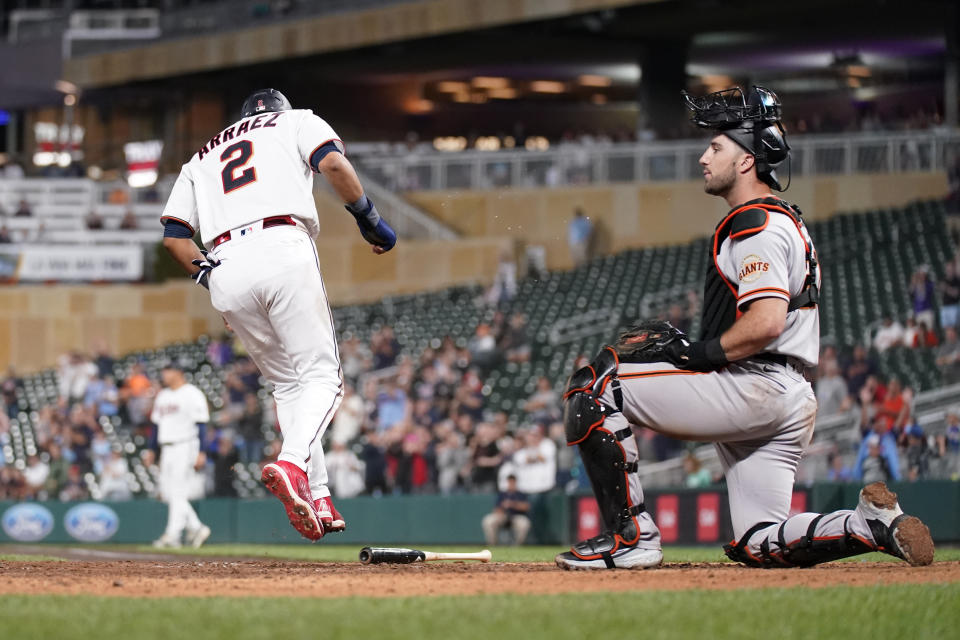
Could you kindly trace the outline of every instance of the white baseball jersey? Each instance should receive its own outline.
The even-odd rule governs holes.
[[[210,416],[206,397],[198,388],[190,384],[184,384],[175,390],[168,388],[161,390],[157,395],[151,415],[151,421],[158,426],[158,444],[164,445],[199,439],[197,424],[209,422]]]
[[[291,215],[302,223],[313,239],[320,232],[313,192],[311,157],[319,147],[331,141],[343,154],[344,146],[330,125],[310,111],[297,109],[253,115],[236,122],[215,135],[184,165],[167,202],[161,220],[173,219],[188,225],[194,232],[199,228],[203,244],[209,248],[216,237],[225,232],[272,216]]]
[[[758,298],[775,297],[786,301],[803,291],[808,273],[805,242],[812,246],[812,241],[805,227],[798,227],[789,216],[770,212],[767,226],[757,234],[741,239],[725,238],[718,255],[718,265],[728,281],[738,285],[738,308]],[[809,366],[815,366],[818,362],[820,329],[818,308],[801,308],[788,313],[784,329],[780,336],[768,345],[763,351],[778,353],[799,358]]]

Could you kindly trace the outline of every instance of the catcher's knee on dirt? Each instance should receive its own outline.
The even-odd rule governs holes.
[[[816,537],[816,527],[825,516],[821,514],[813,518],[807,527],[803,536],[791,541],[786,540],[785,529],[790,519],[780,524],[773,536],[769,533],[763,536],[758,546],[750,544],[751,538],[760,531],[772,527],[775,523],[765,522],[754,525],[740,539],[724,546],[725,554],[732,560],[754,567],[770,568],[779,567],[808,567],[876,550],[875,546],[850,531],[845,520],[843,534],[839,536]]]
[[[578,445],[583,463],[597,500],[602,520],[610,538],[601,545],[611,549],[596,549],[594,553],[608,552],[615,549],[619,543],[630,545],[637,543],[641,532],[635,517],[645,510],[639,498],[639,482],[635,479],[631,484],[631,475],[635,475],[638,469],[638,455],[629,425],[616,431],[606,428],[604,424],[609,416],[619,412],[622,402],[616,377],[618,362],[616,354],[612,348],[606,346],[590,365],[579,370],[571,378],[564,396],[564,422],[568,446]],[[601,399],[608,386],[612,389],[616,408],[604,403]]]

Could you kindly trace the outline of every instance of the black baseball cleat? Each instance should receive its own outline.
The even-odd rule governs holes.
[[[556,555],[555,562],[561,568],[567,570],[610,569],[644,569],[659,566],[662,562],[663,556],[660,548],[646,549],[626,544],[621,536],[606,532],[578,543],[569,551]]]
[[[903,559],[913,566],[929,566],[934,560],[934,546],[929,529],[919,518],[904,514],[897,501],[897,495],[888,489],[884,482],[875,482],[861,489],[857,510],[870,527],[878,551]]]

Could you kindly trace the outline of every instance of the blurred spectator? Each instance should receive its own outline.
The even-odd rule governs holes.
[[[537,379],[536,390],[524,404],[523,408],[528,414],[530,421],[534,423],[549,423],[559,418],[561,409],[560,396],[552,387],[550,380],[544,376]]]
[[[356,393],[352,384],[345,382],[344,387],[344,396],[340,406],[332,421],[331,428],[331,438],[334,443],[348,444],[359,436],[364,423],[366,413],[364,400]]]
[[[14,217],[32,217],[33,213],[31,208],[29,204],[25,199],[21,199],[19,203],[18,207],[14,214]]]
[[[881,453],[880,436],[876,434],[870,434],[866,440],[867,454],[860,464],[861,471],[860,474],[861,481],[864,485],[879,481],[888,482],[891,478],[890,467]]]
[[[921,338],[921,330],[914,317],[911,316],[906,319],[902,340],[903,346],[910,348],[915,348],[919,346],[922,341]]]
[[[494,280],[490,288],[483,297],[487,305],[498,306],[510,302],[517,294],[517,267],[515,259],[511,251],[503,251],[500,256]]]
[[[455,394],[451,408],[451,414],[457,417],[464,415],[470,416],[475,421],[483,420],[484,408],[483,384],[478,374],[473,368],[464,373]]]
[[[511,316],[508,324],[499,343],[499,349],[504,355],[508,362],[520,363],[529,361],[531,356],[531,349],[530,340],[526,329],[527,324],[526,317],[521,313],[516,313]]]
[[[119,393],[112,377],[101,378],[96,375],[88,383],[84,397],[84,404],[95,409],[99,415],[108,416],[117,416],[119,409]]]
[[[237,438],[240,446],[239,458],[248,463],[258,461],[262,455],[263,441],[263,409],[256,394],[249,392],[245,394],[243,410],[233,424]]]
[[[707,469],[703,467],[698,457],[692,452],[688,452],[683,459],[683,467],[685,475],[684,485],[689,488],[700,488],[712,485],[712,478],[710,473]]]
[[[85,226],[89,230],[100,230],[104,229],[104,218],[94,210],[91,210],[84,219]]]
[[[127,482],[127,476],[129,472],[129,465],[120,448],[115,446],[111,451],[109,458],[103,466],[99,482],[101,491],[105,500],[127,500],[133,497]]]
[[[0,467],[0,498],[7,500],[20,500],[27,496],[27,488],[23,473],[13,466]]]
[[[908,388],[904,390],[898,378],[892,377],[888,383],[886,393],[882,401],[878,403],[874,418],[875,422],[886,431],[893,431],[899,434],[910,420],[912,396],[912,390]]]
[[[343,442],[333,440],[330,449],[325,455],[325,459],[329,480],[329,488],[334,496],[342,498],[354,497],[364,492],[364,465],[355,453],[346,447]]]
[[[856,482],[857,478],[853,469],[845,465],[843,457],[834,451],[828,454],[827,459],[828,465],[827,480],[831,482],[842,483]]]
[[[114,375],[115,358],[110,354],[105,341],[101,339],[97,341],[95,349],[95,357],[93,361],[97,369],[97,375],[102,378]]]
[[[593,225],[589,218],[585,216],[581,209],[577,208],[574,213],[574,217],[569,223],[567,237],[571,260],[575,268],[590,260],[590,255],[591,241],[593,233]]]
[[[355,335],[341,342],[340,347],[341,366],[346,379],[356,383],[361,374],[371,369],[372,359],[368,349]]]
[[[507,528],[513,533],[513,545],[523,545],[531,527],[531,522],[529,517],[530,503],[527,496],[517,489],[517,477],[510,474],[507,478],[507,489],[498,493],[496,506],[492,512],[483,517],[481,524],[487,544],[492,547],[498,544],[498,537],[500,529]]]
[[[958,323],[958,316],[960,316],[960,279],[955,262],[951,261],[945,264],[945,269],[944,278],[938,283],[941,296],[941,309],[940,314],[941,328],[945,330],[950,327],[956,327]]]
[[[946,328],[945,333],[944,341],[935,351],[935,361],[943,375],[945,384],[955,384],[960,382],[960,342],[956,328],[952,326]]]
[[[61,398],[65,398],[70,402],[82,401],[86,394],[87,388],[92,378],[97,375],[97,367],[77,351],[62,355],[58,360],[59,392]]]
[[[37,499],[41,497],[40,493],[44,490],[50,471],[50,466],[35,454],[28,457],[26,467],[23,472],[23,476],[26,484],[26,497]]]
[[[58,497],[62,487],[66,486],[69,478],[69,472],[70,464],[63,456],[61,447],[54,441],[47,446],[48,452],[48,457],[49,473],[46,482],[46,492],[49,497]]]
[[[67,481],[65,485],[60,489],[59,498],[62,501],[82,501],[89,498],[89,491],[83,477],[80,467],[75,464],[69,467]]]
[[[497,485],[497,471],[503,459],[500,449],[496,441],[498,437],[495,430],[490,424],[481,424],[477,426],[471,448],[471,487],[476,492],[490,492],[495,490]]]
[[[827,370],[831,364],[835,364],[839,369],[839,361],[836,347],[831,344],[826,344],[822,346],[819,361],[817,366],[816,379],[818,380],[826,375]]]
[[[377,393],[376,402],[378,419],[377,424],[379,430],[384,431],[389,429],[396,425],[406,417],[408,401],[406,394],[397,384],[396,379],[391,379],[386,388]]]
[[[364,465],[364,481],[366,492],[375,495],[380,495],[388,491],[386,474],[387,468],[385,451],[381,446],[382,439],[380,434],[376,432],[368,432],[364,438],[359,456]]]
[[[537,494],[546,492],[556,487],[556,446],[552,440],[545,438],[541,427],[536,426],[528,428],[523,436],[523,446],[512,456],[513,472],[517,478],[517,485],[522,492],[529,494]]]
[[[232,438],[222,433],[216,443],[216,447],[210,456],[213,460],[213,495],[217,497],[235,497],[237,492],[233,482],[234,478],[234,467],[239,463],[240,457]]]
[[[397,461],[395,477],[395,485],[402,493],[421,493],[426,489],[430,481],[430,477],[427,446],[429,438],[424,429],[419,429],[407,434],[402,439],[400,446],[400,455]]]
[[[137,216],[131,209],[127,209],[122,218],[119,227],[122,230],[136,230],[139,225]]]
[[[895,437],[893,433],[884,431],[883,427],[875,424],[867,433],[861,442],[854,470],[855,477],[860,478],[864,485],[879,480],[888,481],[896,481],[900,480],[899,456]]]
[[[497,362],[499,358],[496,341],[488,324],[484,323],[479,323],[475,331],[475,335],[470,340],[468,344],[468,348],[471,358],[471,362],[485,370],[492,368]]]
[[[825,367],[823,375],[817,380],[815,388],[818,407],[818,415],[824,417],[833,415],[849,410],[852,404],[846,381],[840,375],[839,366],[835,360],[829,362]]]
[[[206,350],[207,360],[214,366],[219,367],[223,367],[233,361],[233,352],[229,335],[224,334],[219,337],[214,337],[209,343]]]
[[[223,399],[225,411],[235,415],[241,413],[245,405],[245,399],[248,392],[247,386],[237,371],[235,370],[227,373],[224,380],[224,392]]]
[[[142,364],[136,363],[132,366],[130,374],[125,381],[121,393],[121,398],[126,401],[127,412],[131,422],[136,425],[146,422],[147,415],[154,391],[154,385],[146,375]]]
[[[913,316],[918,324],[924,324],[928,327],[935,327],[935,317],[933,307],[933,302],[935,286],[930,277],[927,267],[920,267],[914,273],[909,287]]]
[[[882,352],[892,347],[901,345],[903,341],[904,329],[902,325],[887,314],[883,318],[881,327],[878,330],[874,337],[873,346],[878,352]]]
[[[918,329],[918,333],[916,341],[912,346],[916,348],[933,348],[939,345],[939,339],[935,331],[925,323],[920,323]]]
[[[914,424],[906,429],[906,442],[905,457],[907,465],[907,479],[912,482],[928,477],[932,453],[927,445],[926,439],[922,428]]]
[[[7,416],[11,419],[15,419],[19,411],[19,405],[16,392],[19,382],[14,367],[10,364],[6,375],[0,383],[0,401],[5,409]]]
[[[7,227],[4,225],[0,227],[0,244],[12,243],[13,239]]]
[[[451,423],[445,423],[438,426],[435,432],[438,441],[435,449],[436,453],[437,486],[440,493],[446,495],[451,494],[459,488],[462,470],[468,466],[470,461],[470,449],[465,446],[463,436],[455,430]]]
[[[847,381],[849,394],[855,397],[859,397],[859,393],[869,377],[877,374],[878,368],[873,358],[868,353],[866,348],[861,345],[856,345],[853,350],[852,356],[850,362],[845,366],[844,375]]]
[[[400,351],[400,347],[399,343],[396,339],[393,328],[388,325],[383,327],[372,335],[370,343],[373,359],[373,369],[377,370],[392,366],[395,364]]]

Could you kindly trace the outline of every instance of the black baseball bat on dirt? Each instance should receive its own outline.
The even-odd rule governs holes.
[[[491,561],[492,555],[489,550],[473,553],[441,553],[403,548],[379,548],[365,547],[360,551],[359,559],[362,564],[408,564],[420,562],[439,560],[477,560],[485,563]]]

